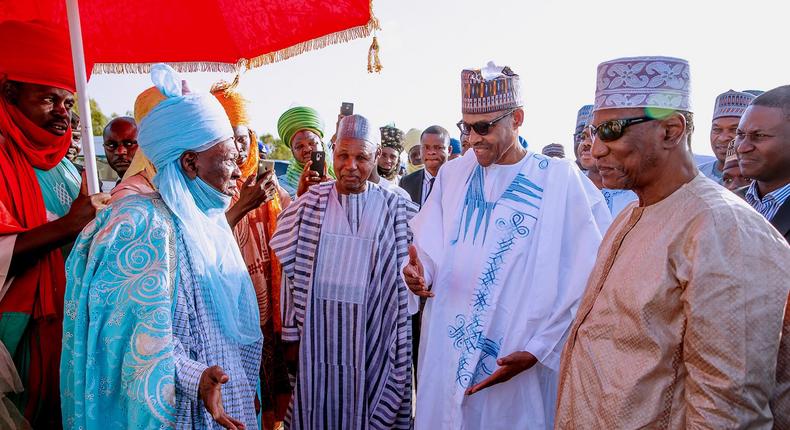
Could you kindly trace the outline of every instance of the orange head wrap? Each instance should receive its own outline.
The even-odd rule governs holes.
[[[165,95],[161,93],[157,87],[150,87],[139,94],[136,99],[134,105],[134,118],[138,126],[151,110],[162,101],[166,99]],[[143,171],[149,180],[153,178],[156,173],[156,169],[144,154],[142,150],[138,149],[134,156],[130,165],[125,174],[123,179],[129,178]]]
[[[157,104],[166,99],[165,95],[161,93],[157,87],[150,87],[138,95],[135,101],[134,108],[134,117],[137,124],[139,125],[143,119]]]
[[[259,155],[257,143],[257,137],[253,131],[249,128],[249,118],[247,108],[247,100],[239,93],[235,89],[239,82],[238,74],[232,83],[228,83],[224,81],[220,81],[214,84],[210,91],[217,99],[223,107],[233,127],[241,125],[248,127],[249,133],[250,145],[247,157],[244,163],[239,167],[242,173],[242,177],[245,178],[257,173],[259,159]]]

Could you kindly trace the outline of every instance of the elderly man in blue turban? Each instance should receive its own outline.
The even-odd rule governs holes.
[[[231,125],[220,103],[210,94],[189,93],[174,71],[163,64],[152,68],[152,81],[166,97],[141,122],[138,143],[158,171],[153,180],[159,193],[127,196],[112,205],[82,232],[67,263],[61,391],[64,427],[92,429],[229,428],[256,428],[255,396],[262,344],[256,299],[251,281],[225,216],[240,175]]]

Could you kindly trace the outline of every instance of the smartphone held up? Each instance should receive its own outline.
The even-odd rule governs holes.
[[[320,176],[324,176],[325,172],[325,152],[321,151],[313,151],[311,154],[311,161],[310,170],[314,171],[320,175]]]

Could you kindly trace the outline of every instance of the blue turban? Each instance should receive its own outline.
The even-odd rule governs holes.
[[[461,154],[462,150],[461,148],[461,144],[460,140],[453,138],[450,139],[451,154]]]
[[[225,335],[239,343],[250,344],[260,339],[259,317],[256,297],[248,271],[224,213],[232,199],[198,177],[190,179],[181,168],[180,157],[186,151],[202,152],[233,137],[233,131],[225,111],[215,97],[209,94],[183,93],[180,76],[171,68],[163,64],[152,66],[151,74],[153,83],[167,98],[156,105],[141,122],[138,138],[141,149],[158,170],[153,180],[164,202],[180,221],[186,246],[190,251],[193,276],[208,305],[219,320]]]

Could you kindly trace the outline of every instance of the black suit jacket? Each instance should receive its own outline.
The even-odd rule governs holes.
[[[423,182],[425,174],[423,168],[417,171],[405,176],[400,180],[399,185],[402,188],[407,191],[414,203],[421,207]]]
[[[770,222],[785,238],[790,245],[790,199],[787,199],[779,209],[776,214]]]
[[[779,209],[770,222],[788,242],[790,245],[790,199],[787,199]],[[743,187],[743,188],[736,190],[736,194],[745,199],[748,187]]]

